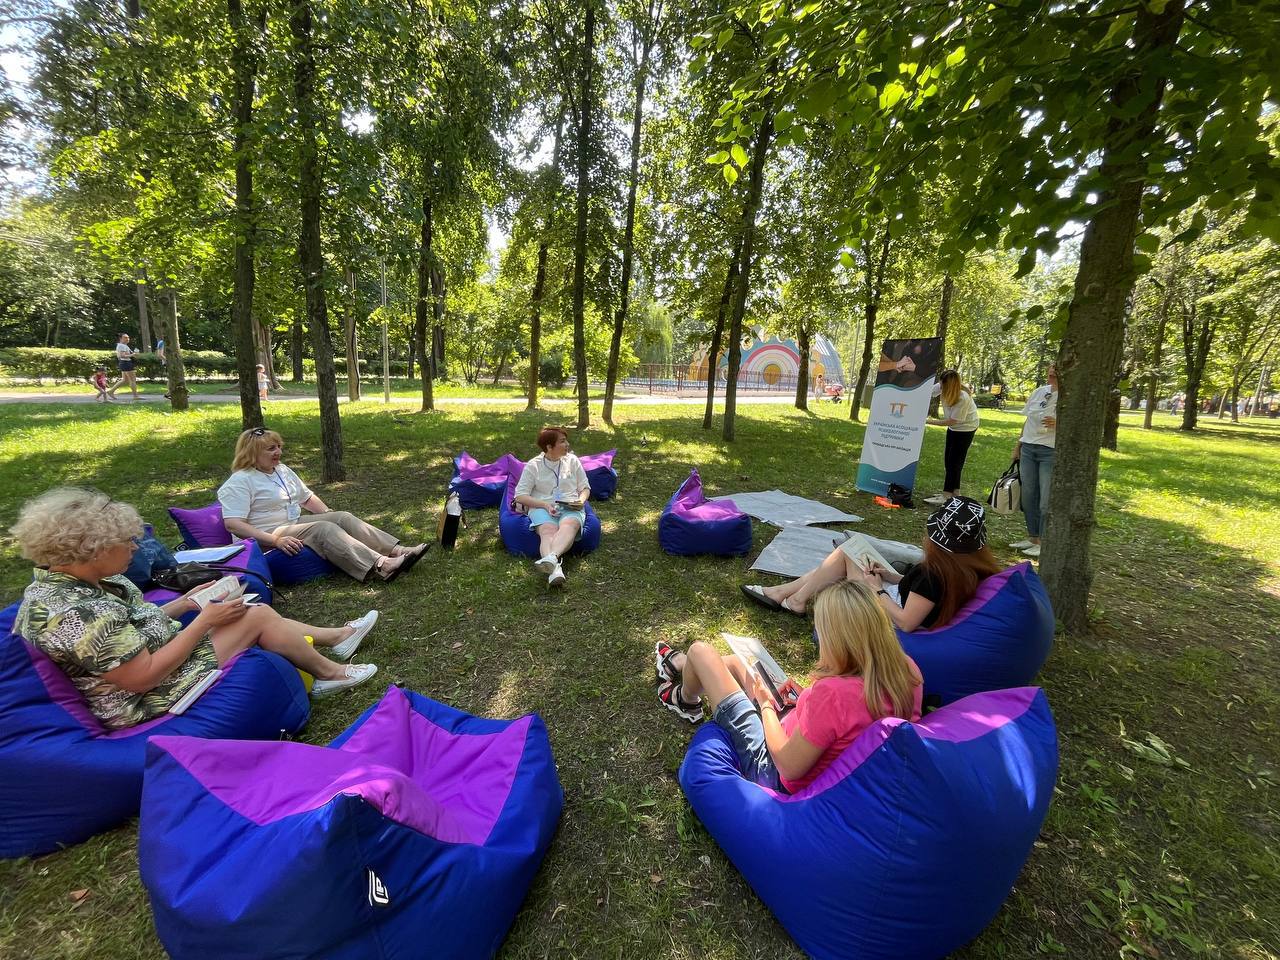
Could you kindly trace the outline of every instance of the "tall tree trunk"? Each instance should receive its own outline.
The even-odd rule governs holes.
[[[142,352],[147,353],[153,352],[152,334],[148,308],[147,289],[144,272],[142,277],[135,281],[135,294],[139,318],[139,330]]]
[[[357,314],[359,306],[355,274],[348,265],[345,269],[345,277],[349,294],[344,319],[344,340],[346,359],[349,401],[358,401],[361,397],[361,384],[359,368]]]
[[[741,237],[734,245],[724,285],[717,309],[716,319],[707,360],[708,366],[707,392],[703,426],[704,431],[711,429],[713,419],[715,392],[718,374],[718,364],[722,347],[725,319],[736,284],[741,250]]]
[[[590,421],[588,376],[585,337],[585,267],[587,240],[592,107],[592,71],[594,60],[595,0],[586,0],[579,100],[577,206],[577,219],[574,250],[573,289],[573,323],[574,357],[578,402],[578,429],[587,429]]]
[[[301,313],[295,311],[291,327],[290,338],[291,382],[302,383],[304,379],[303,326]]]
[[[797,332],[797,344],[799,348],[799,360],[795,399],[795,408],[808,411],[808,399],[809,383],[808,374],[811,350],[811,336],[808,328],[802,323]]]
[[[870,373],[876,335],[875,328],[884,286],[884,278],[891,249],[891,237],[886,223],[883,234],[878,258],[873,259],[873,245],[865,241],[863,247],[865,276],[864,280],[865,290],[864,309],[865,325],[863,351],[850,411],[850,420],[859,421],[862,398]]]
[[[939,358],[939,364],[945,364],[946,346],[946,338],[953,295],[954,281],[952,274],[948,272],[944,276],[942,285],[939,312],[934,336],[942,341],[942,352]],[[940,408],[940,396],[934,396],[931,400],[929,416],[935,418],[939,418]]]
[[[1264,386],[1268,381],[1268,374],[1270,369],[1270,365],[1264,361],[1260,371],[1257,386],[1253,394],[1249,416],[1254,417],[1259,416],[1259,410],[1261,406],[1264,390]]]
[[[184,411],[188,409],[189,397],[180,341],[176,294],[171,288],[165,287],[158,291],[159,306],[162,312],[166,344],[167,372],[167,385],[171,408],[176,411]]]
[[[652,41],[647,33],[642,48],[635,86],[627,207],[624,235],[620,302],[615,317],[607,368],[603,418],[606,423],[611,424],[615,389],[618,376],[620,349],[629,307],[629,292],[632,270],[636,198],[638,183],[638,169],[641,146],[643,106]]]
[[[301,222],[299,250],[315,364],[322,444],[321,482],[329,483],[344,479],[343,442],[337,395],[331,336],[328,322],[321,224],[321,202],[322,188],[317,143],[315,89],[316,66],[310,0],[292,0],[291,28],[295,51],[294,82],[298,131],[301,139],[299,154],[299,191]]]
[[[414,344],[421,375],[422,391],[421,411],[434,410],[433,383],[433,372],[427,348],[426,335],[429,311],[432,307],[431,273],[433,253],[433,212],[432,199],[429,191],[431,171],[431,163],[424,159],[423,193],[421,208],[423,217],[420,229],[419,255],[417,269],[417,298],[415,303]]]
[[[1212,309],[1204,308],[1193,302],[1188,309],[1183,311],[1183,343],[1187,380],[1185,388],[1185,402],[1180,430],[1188,432],[1195,430],[1199,414],[1200,399],[1199,395],[1204,369],[1212,342],[1214,329]],[[1197,310],[1200,316],[1199,329],[1196,329]]]
[[[1146,403],[1143,426],[1147,430],[1151,429],[1156,402],[1156,397],[1159,380],[1159,375],[1167,326],[1173,296],[1170,292],[1164,298],[1161,305],[1155,340],[1150,361],[1151,371],[1147,378],[1146,391]]]
[[[273,333],[270,325],[259,321],[255,321],[259,361],[265,367],[272,390],[279,390],[280,384],[274,365],[274,356]]]
[[[547,199],[547,210],[538,250],[536,276],[531,298],[531,311],[529,368],[527,392],[527,409],[535,409],[538,400],[541,355],[541,311],[545,291],[546,273],[551,232],[553,227],[559,183],[559,168],[565,113],[563,104],[558,116],[554,135],[550,186]]]
[[[744,201],[740,234],[740,265],[733,298],[730,323],[726,397],[722,437],[727,441],[733,441],[735,436],[737,379],[741,361],[742,326],[749,294],[754,255],[756,220],[762,196],[765,165],[774,130],[775,91],[772,84],[762,103],[762,111],[751,160],[748,190]],[[770,63],[769,74],[773,73],[776,63]]]
[[[444,380],[447,376],[447,367],[445,359],[445,344],[444,317],[445,291],[443,274],[438,264],[433,264],[430,276],[432,299],[433,328],[432,333],[432,371],[435,379]]]
[[[1174,48],[1183,22],[1185,0],[1170,0],[1157,15],[1146,5],[1138,6],[1133,35],[1134,61],[1143,65],[1118,81],[1110,97],[1113,110],[1104,138],[1100,174],[1107,186],[1083,238],[1076,282],[1058,362],[1060,385],[1056,454],[1040,569],[1057,615],[1070,632],[1086,631],[1092,573],[1090,558],[1100,447],[1108,400],[1123,345],[1125,308],[1134,285],[1134,246],[1150,149],[1161,140],[1155,125],[1167,81],[1156,55]]]
[[[249,35],[241,0],[227,0],[229,18],[233,39],[232,55],[233,87],[235,206],[233,234],[234,265],[232,314],[239,385],[242,431],[262,426],[263,420],[256,374],[259,353],[254,321],[252,316],[255,281],[256,214],[253,190],[252,159],[254,147],[251,143],[253,102],[255,94],[257,62],[254,43]]]

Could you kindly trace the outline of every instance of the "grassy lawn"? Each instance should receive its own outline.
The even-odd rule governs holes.
[[[474,384],[451,381],[434,384],[434,397],[439,398],[471,397],[480,398],[524,398],[523,388],[511,383],[494,384],[486,379]],[[80,381],[0,380],[0,393],[60,394],[94,396],[93,385]],[[191,395],[237,395],[238,387],[236,379],[188,380],[188,388]],[[271,397],[313,397],[317,394],[314,381],[299,383],[282,380],[279,389],[271,392]],[[421,398],[421,381],[404,378],[391,378],[392,397]],[[381,400],[383,396],[383,380],[379,376],[362,380],[363,397],[373,400]],[[160,380],[138,380],[139,393],[151,396],[161,396],[167,391],[167,382]],[[553,398],[569,398],[575,396],[572,388],[541,387],[540,395]],[[344,399],[348,396],[346,379],[338,378],[338,395]],[[131,397],[126,385],[116,393],[121,400]]]
[[[657,514],[693,464],[713,493],[779,488],[863,513],[868,533],[912,541],[922,536],[924,511],[883,511],[852,487],[862,428],[847,421],[847,408],[824,405],[812,415],[775,405],[741,408],[735,445],[703,432],[696,407],[622,407],[617,428],[598,426],[572,438],[580,453],[618,447],[619,495],[598,508],[606,539],[597,554],[567,563],[568,589],[550,594],[527,562],[508,557],[498,541],[496,511],[473,512],[455,553],[431,552],[410,576],[385,589],[335,578],[279,591],[278,608],[313,623],[341,622],[376,604],[384,615],[366,650],[382,668],[377,683],[316,705],[305,739],[324,744],[394,681],[474,713],[506,717],[537,710],[547,721],[566,795],[560,831],[501,955],[510,958],[789,958],[801,955],[690,813],[675,778],[691,729],[658,706],[653,694],[651,650],[658,638],[680,647],[723,630],[759,635],[792,672],[809,665],[808,627],[741,601],[746,561],[668,558],[656,545]],[[1089,636],[1061,636],[1041,678],[1058,720],[1062,761],[1057,793],[1041,837],[1007,905],[978,940],[955,955],[965,958],[1204,956],[1236,960],[1280,958],[1280,764],[1277,626],[1280,621],[1280,424],[1224,426],[1210,420],[1196,437],[1180,434],[1168,414],[1148,433],[1126,414],[1118,453],[1104,453],[1096,537],[1095,628]],[[184,416],[153,408],[18,405],[0,407],[0,528],[7,532],[23,499],[58,482],[90,483],[134,504],[169,537],[164,505],[202,506],[225,476],[240,418],[235,406],[198,406]],[[535,429],[568,413],[462,405],[422,416],[407,399],[387,409],[378,399],[342,408],[349,480],[320,490],[326,501],[410,537],[430,537],[454,453],[464,447],[483,461],[511,450],[531,456]],[[133,824],[56,855],[0,864],[0,958],[163,958],[137,872]],[[1021,418],[987,410],[965,474],[974,493],[1003,470]],[[289,443],[285,458],[307,479],[318,477],[318,426],[311,407],[285,404],[268,412]],[[0,557],[4,597],[16,599],[31,574],[5,532]],[[939,490],[943,433],[929,429],[919,490]],[[1020,521],[996,517],[991,524],[998,555],[1012,563]],[[775,532],[756,523],[757,550]]]

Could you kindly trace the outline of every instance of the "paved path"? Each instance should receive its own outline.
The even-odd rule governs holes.
[[[97,401],[92,394],[71,394],[0,391],[0,404],[28,403],[47,404],[93,404]],[[629,406],[666,405],[675,404],[705,406],[705,397],[679,397],[646,394],[642,395],[618,395],[614,403]],[[489,405],[522,406],[527,403],[524,397],[440,397],[435,400],[437,405]],[[742,395],[737,398],[738,405],[759,404],[790,404],[794,402],[794,395]],[[190,394],[190,403],[239,403],[239,394]],[[315,402],[314,396],[284,396],[270,399],[267,404]],[[168,400],[158,394],[142,394],[136,403],[168,405]],[[539,399],[540,405],[577,404],[576,398],[544,398]],[[411,404],[420,401],[417,396],[392,394],[392,404]],[[381,401],[382,393],[366,394],[367,401]],[[115,405],[128,406],[135,402],[122,396]],[[346,397],[339,396],[339,403],[349,403]],[[717,405],[723,404],[723,396],[717,395]],[[593,397],[592,403],[601,402]]]

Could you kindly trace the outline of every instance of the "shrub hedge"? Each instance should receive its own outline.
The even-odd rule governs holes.
[[[99,350],[31,347],[0,348],[0,376],[40,379],[87,379],[92,375],[96,366],[104,366],[112,375],[117,371],[115,350]],[[182,355],[186,371],[192,375],[211,374],[235,375],[235,358],[218,351],[203,351],[183,350]],[[143,353],[135,356],[136,368],[140,376],[162,378],[166,373],[154,353]]]

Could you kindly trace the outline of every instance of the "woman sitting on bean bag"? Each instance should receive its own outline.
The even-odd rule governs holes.
[[[861,581],[871,587],[895,627],[905,632],[944,626],[973,597],[982,581],[1002,569],[987,545],[983,505],[970,498],[957,495],[927,518],[923,560],[903,573],[877,566],[865,571],[852,541],[834,549],[820,566],[792,582],[775,586],[743,586],[743,593],[765,606],[803,615],[809,598],[828,584],[844,579]],[[897,584],[900,602],[895,602],[884,588],[884,583]]]
[[[800,690],[794,706],[780,720],[772,698],[755,671],[745,672],[736,656],[722,656],[709,643],[695,642],[684,656],[660,641],[655,649],[659,677],[658,698],[669,709],[693,723],[702,719],[702,700],[705,695],[714,721],[730,735],[744,777],[762,786],[794,793],[811,784],[870,724],[889,715],[913,721],[920,719],[923,683],[920,671],[903,651],[888,618],[871,590],[860,583],[843,581],[821,591],[814,607],[819,654],[808,688]],[[788,680],[784,697],[800,689]]]
[[[265,551],[276,547],[292,557],[306,546],[357,580],[364,581],[372,573],[387,583],[410,569],[429,548],[425,543],[412,548],[401,547],[397,538],[344,511],[333,511],[287,466],[281,463],[283,440],[279,433],[259,427],[242,432],[236,443],[231,475],[218,490],[224,525],[233,536],[256,539]]]
[[[586,520],[584,506],[591,493],[588,478],[577,456],[570,451],[570,443],[565,429],[551,427],[540,430],[536,442],[542,452],[529,461],[522,473],[516,487],[514,501],[528,510],[530,522],[540,539],[540,557],[534,564],[539,571],[548,575],[548,587],[563,587],[566,578],[560,560],[581,536]]]
[[[68,676],[83,695],[91,711],[109,728],[130,727],[164,713],[208,673],[250,646],[258,645],[317,677],[311,694],[320,698],[368,680],[378,669],[372,664],[345,665],[320,655],[304,638],[307,634],[339,660],[349,660],[378,618],[375,610],[340,628],[316,627],[285,619],[267,605],[245,605],[243,598],[199,607],[193,598],[199,587],[161,607],[143,600],[140,589],[123,576],[144,528],[136,509],[96,491],[58,487],[26,503],[11,531],[25,556],[36,564],[33,582],[26,588],[13,630],[48,655]],[[189,626],[182,627],[173,617],[199,609]]]

